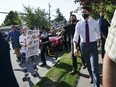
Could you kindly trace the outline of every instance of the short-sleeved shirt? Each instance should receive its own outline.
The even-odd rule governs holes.
[[[20,44],[25,45],[26,45],[26,36],[22,35],[19,37],[19,40]],[[20,50],[21,53],[26,53],[26,47],[22,46]]]
[[[17,30],[16,29],[13,33],[13,31],[9,33],[8,37],[8,41],[11,37],[11,42],[14,43],[19,43],[19,40],[20,32]]]
[[[114,61],[116,64],[116,21],[115,23],[116,17],[116,9],[111,23],[111,27],[109,29],[108,36],[106,40],[105,46],[106,54],[107,52],[112,61]]]

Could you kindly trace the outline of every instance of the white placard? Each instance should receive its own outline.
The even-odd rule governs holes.
[[[39,36],[39,30],[27,30],[27,32],[26,37],[27,35],[26,39],[27,37],[26,42],[27,46],[26,51],[26,58],[30,57],[34,55],[37,55],[39,52],[39,39],[38,34]]]

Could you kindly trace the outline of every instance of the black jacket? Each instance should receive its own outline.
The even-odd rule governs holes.
[[[0,34],[0,87],[19,87],[13,72],[10,58],[10,51],[8,42],[5,40],[1,33]]]

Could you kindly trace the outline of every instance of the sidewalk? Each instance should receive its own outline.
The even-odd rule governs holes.
[[[80,74],[80,78],[77,84],[77,87],[93,87],[93,84],[90,84],[89,79],[88,81],[89,75],[87,69],[82,69],[81,67]],[[101,76],[102,68],[102,59],[99,54],[99,66],[100,74]],[[99,86],[102,87],[102,86],[103,85]]]
[[[24,73],[18,62],[16,62],[16,57],[12,48],[10,52],[11,56],[11,60],[14,73],[16,77],[17,81],[19,85],[19,87],[33,87],[36,83],[40,81],[43,76],[47,73],[50,68],[54,66],[55,63],[59,60],[63,53],[64,52],[60,52],[59,55],[58,59],[57,60],[54,58],[46,56],[47,66],[45,67],[40,67],[41,61],[40,56],[36,56],[37,58],[36,57],[36,62],[38,70],[37,73],[38,71],[38,76],[37,77],[33,77],[33,71],[32,62],[29,61],[27,64],[27,67],[29,75],[28,77],[30,77],[26,80],[28,81],[23,82],[22,79],[24,77]]]

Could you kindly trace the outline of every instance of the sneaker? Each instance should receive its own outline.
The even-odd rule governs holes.
[[[41,67],[46,66],[46,63],[44,63],[39,66]]]

